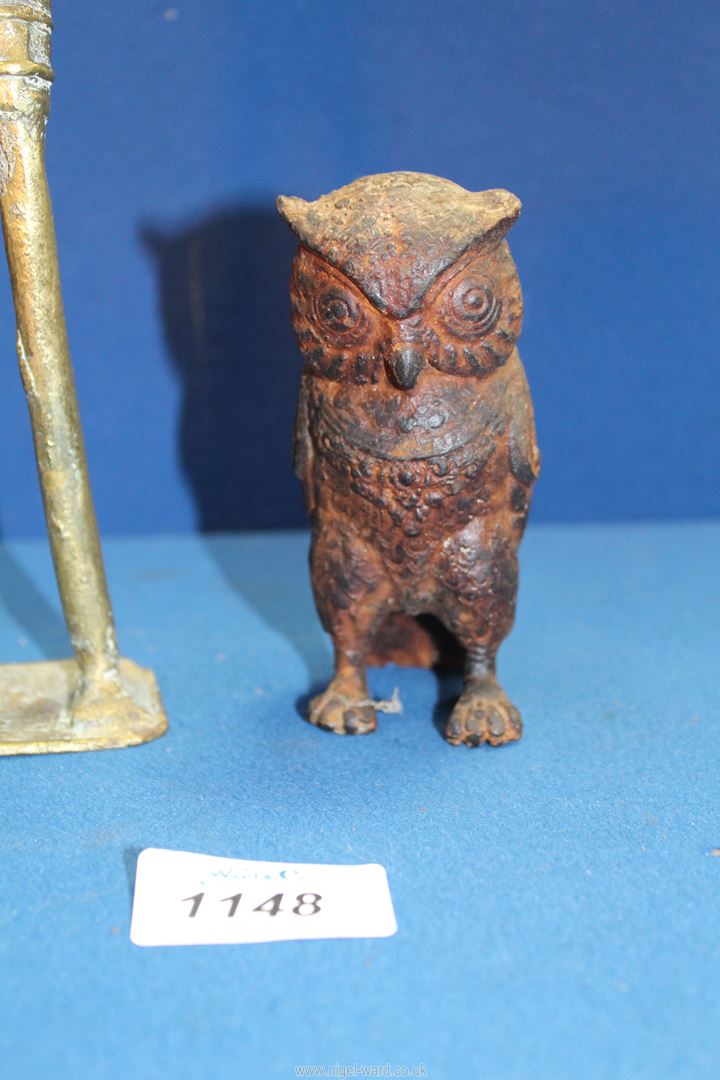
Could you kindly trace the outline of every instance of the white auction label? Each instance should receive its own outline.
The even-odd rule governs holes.
[[[130,936],[133,943],[142,946],[249,943],[304,939],[386,937],[395,934],[397,927],[385,869],[379,864],[345,865],[282,863],[231,859],[149,847],[141,852],[138,859]]]

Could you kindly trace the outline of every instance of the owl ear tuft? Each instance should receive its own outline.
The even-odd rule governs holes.
[[[279,213],[283,218],[298,235],[302,237],[305,231],[305,225],[310,204],[305,200],[301,198],[293,196],[287,196],[279,195],[276,200],[276,207]]]
[[[495,237],[502,237],[518,218],[522,207],[521,201],[512,193],[504,189],[493,189],[474,193],[472,197],[476,208],[483,221],[483,231]]]

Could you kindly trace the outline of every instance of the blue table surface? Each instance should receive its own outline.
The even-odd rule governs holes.
[[[0,789],[0,1073],[3,1077],[293,1077],[295,1065],[424,1064],[431,1078],[717,1077],[720,1069],[720,810],[719,740],[720,524],[532,527],[524,544],[518,625],[501,653],[502,680],[523,711],[527,731],[520,745],[472,750],[447,746],[437,728],[446,711],[432,673],[388,668],[372,673],[371,690],[385,697],[398,685],[405,713],[381,717],[379,732],[368,738],[336,738],[301,721],[297,703],[329,674],[330,652],[314,613],[306,569],[305,533],[107,540],[105,550],[123,652],[157,671],[172,725],[166,737],[139,749],[3,759]],[[388,873],[400,930],[392,939],[141,949],[128,941],[136,853],[148,845],[254,859],[347,863],[380,861]],[[45,544],[25,541],[0,547],[0,656],[8,662],[68,654]]]

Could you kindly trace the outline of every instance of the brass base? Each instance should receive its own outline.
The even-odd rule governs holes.
[[[77,694],[79,673],[76,661],[69,660],[0,666],[0,755],[37,754],[117,748],[140,744],[159,737],[167,730],[168,722],[153,672],[123,658],[120,662],[120,681],[106,683],[100,679]]]

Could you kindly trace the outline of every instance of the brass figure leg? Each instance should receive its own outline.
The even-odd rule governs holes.
[[[52,555],[75,661],[0,667],[0,754],[38,753],[132,745],[158,736],[168,727],[153,674],[120,659],[89,481],[64,315],[55,235],[44,157],[44,140],[53,74],[50,65],[50,0],[32,0],[12,5],[0,3],[0,209],[17,319],[17,351],[29,408]]]

